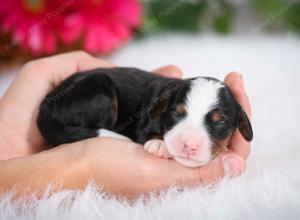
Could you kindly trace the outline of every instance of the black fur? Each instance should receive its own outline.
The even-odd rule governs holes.
[[[137,142],[142,144],[154,137],[162,137],[164,133],[185,117],[185,113],[177,113],[175,109],[178,104],[183,103],[187,93],[189,91],[192,79],[182,80],[162,77],[134,68],[111,68],[109,69],[102,68],[82,73],[74,74],[63,82],[47,96],[41,105],[37,123],[41,133],[49,145],[56,146],[60,144],[73,142],[92,137],[96,137],[98,135],[97,131],[102,128],[124,135]],[[208,118],[206,122],[209,127],[210,134],[217,139],[221,139],[238,126],[239,114],[240,116],[242,111],[227,88],[218,95],[224,102],[220,108],[225,109],[223,113],[227,117],[225,121],[226,126],[220,127],[212,125]],[[248,130],[248,138],[253,132]],[[213,78],[207,78],[209,81]]]
[[[203,77],[208,80],[212,80],[224,85],[224,88],[220,89],[218,96],[218,102],[216,108],[207,114],[205,122],[205,126],[207,127],[212,140],[222,140],[226,138],[238,127],[241,133],[247,141],[251,141],[253,138],[253,134],[252,127],[247,115],[235,99],[229,88],[221,81],[214,78],[208,77]],[[223,117],[223,119],[217,122],[213,122],[210,116],[214,110],[219,111]]]

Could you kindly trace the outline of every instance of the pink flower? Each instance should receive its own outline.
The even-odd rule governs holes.
[[[138,0],[85,0],[87,1],[76,0],[0,0],[0,30],[11,33],[12,35],[12,41],[9,47],[13,47],[16,43],[23,48],[32,52],[35,54],[52,53],[56,50],[59,36],[62,42],[69,44],[82,39],[85,49],[90,52],[99,52],[106,53],[117,47],[123,42],[130,38],[132,29],[140,26],[140,19],[141,9]]]
[[[119,46],[123,42],[130,38],[132,29],[138,27],[141,22],[140,20],[141,8],[137,0],[88,0],[84,1],[78,1],[74,6],[76,9],[65,18],[63,24],[60,28],[60,32],[63,42],[67,43],[71,43],[82,37],[84,45],[84,49],[90,52],[99,52],[106,53]]]
[[[0,0],[0,18],[1,22],[0,25],[2,31],[12,33],[12,40],[8,48],[10,49],[17,44],[23,48],[29,50],[35,54],[48,53],[53,53],[56,48],[56,38],[54,30],[56,22],[60,19],[59,15],[54,18],[50,18],[50,13],[56,10],[56,8],[60,7],[60,2],[56,0],[52,1],[38,0],[11,0],[7,1],[3,0]]]

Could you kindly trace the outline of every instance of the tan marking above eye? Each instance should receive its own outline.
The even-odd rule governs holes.
[[[186,108],[184,104],[183,103],[176,106],[176,112],[179,113],[186,113]]]
[[[211,119],[213,122],[217,122],[223,119],[223,117],[219,110],[214,110],[211,115]]]

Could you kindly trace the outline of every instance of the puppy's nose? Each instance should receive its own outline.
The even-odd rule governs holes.
[[[182,151],[186,156],[190,156],[195,155],[198,148],[198,146],[192,143],[188,142],[187,142],[185,143],[184,143],[182,147]]]

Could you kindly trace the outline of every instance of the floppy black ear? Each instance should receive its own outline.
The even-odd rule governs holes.
[[[158,97],[155,99],[154,100],[150,109],[150,117],[154,117],[153,118],[161,115],[166,112],[167,109],[170,102],[171,97],[174,96],[174,93],[179,90],[182,82],[180,81],[175,81],[166,86]]]
[[[251,124],[249,119],[247,115],[243,109],[241,107],[241,110],[238,117],[238,126],[239,130],[242,135],[248,142],[252,141],[253,137],[253,132]]]
[[[162,97],[164,98],[159,98],[155,101],[151,107],[150,112],[150,117],[154,118],[155,117],[162,115],[167,109],[169,102],[169,97]]]

